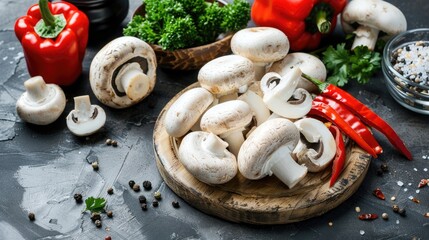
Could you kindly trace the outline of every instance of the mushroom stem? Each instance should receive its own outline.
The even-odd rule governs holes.
[[[74,97],[75,111],[77,112],[75,112],[77,116],[80,121],[85,121],[89,119],[92,115],[91,108],[91,104],[90,100],[89,95],[82,95],[84,96],[80,96]]]
[[[139,64],[135,62],[124,65],[124,66],[119,72],[116,80],[116,84],[119,91],[125,92],[128,97],[132,100],[139,99],[146,95],[149,89],[149,77],[143,73],[142,69],[141,69]]]
[[[266,74],[267,64],[265,63],[254,63],[255,75],[255,81],[260,81],[265,74]]]
[[[257,125],[259,125],[266,121],[270,116],[270,112],[260,96],[254,92],[250,90],[249,90],[244,93],[244,94],[240,95],[239,99],[245,101],[249,105],[255,116],[256,121]]]
[[[205,150],[214,154],[218,157],[221,157],[225,155],[225,150],[228,145],[227,143],[223,141],[213,133],[209,133],[209,134],[204,140],[203,138],[203,142],[202,146]]]
[[[35,102],[41,102],[46,99],[46,98],[49,94],[49,90],[45,82],[41,76],[35,76],[24,82],[24,87],[26,88],[27,94],[30,99]]]
[[[368,26],[361,25],[354,31],[355,35],[355,38],[353,44],[351,48],[352,50],[358,46],[367,46],[369,50],[374,50],[378,36],[379,32],[379,30],[372,28]]]
[[[240,148],[244,141],[244,137],[241,130],[242,130],[241,128],[240,130],[234,131],[225,135],[220,135],[221,138],[225,140],[228,144],[228,148],[230,152],[236,156],[238,156],[238,151],[239,153]]]
[[[291,150],[290,150],[288,145],[284,145],[271,154],[270,158],[262,170],[270,175],[274,174],[278,178],[290,188],[292,188],[306,176],[307,171],[307,167],[299,164],[292,158],[290,154]]]

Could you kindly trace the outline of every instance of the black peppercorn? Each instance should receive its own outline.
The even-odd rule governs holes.
[[[387,172],[388,170],[388,165],[386,163],[382,163],[380,167],[380,168],[383,172]]]
[[[139,197],[139,202],[142,203],[146,203],[147,201],[145,196],[141,195]]]
[[[381,169],[377,169],[376,174],[378,176],[382,176],[383,175],[383,171]]]
[[[144,181],[143,184],[144,189],[147,190],[151,190],[152,188],[151,182],[149,181]]]
[[[135,181],[131,180],[130,180],[128,184],[129,184],[130,188],[133,188],[134,184],[135,186]]]
[[[173,200],[172,205],[174,208],[179,208],[180,206],[179,202],[178,201],[174,201]]]
[[[148,210],[147,209],[147,204],[146,203],[142,203],[141,205],[141,209],[144,211]]]
[[[113,187],[112,189],[111,187],[107,189],[107,193],[110,195],[112,195],[114,192]]]
[[[101,228],[102,227],[102,223],[101,220],[97,220],[96,219],[95,224],[97,228]]]
[[[75,193],[74,196],[74,198],[77,204],[78,203],[79,204],[83,202],[83,198],[81,194],[79,193]]]
[[[32,212],[31,211],[28,215],[28,217],[30,221],[34,221],[35,219],[35,214]]]
[[[393,205],[392,209],[394,210],[392,211],[398,213],[399,211],[399,206],[397,205]]]
[[[134,186],[132,187],[135,192],[139,192],[140,190],[140,186],[138,184],[134,184]]]
[[[157,200],[153,200],[152,204],[154,208],[155,207],[158,207],[159,206],[159,202]]]
[[[109,211],[106,212],[106,215],[110,218],[114,217],[113,216],[113,212],[109,210]]]
[[[101,220],[101,216],[100,213],[96,212],[93,212],[91,215],[91,220],[94,222],[98,221],[96,220]]]
[[[117,147],[118,145],[117,141],[116,140],[112,140],[111,144],[112,144],[113,147]]]
[[[406,216],[406,210],[404,208],[400,208],[398,211],[398,213],[402,216]]]

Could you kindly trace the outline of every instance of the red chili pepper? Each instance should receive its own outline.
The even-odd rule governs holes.
[[[354,115],[348,108],[341,103],[329,98],[319,95],[314,98],[314,101],[318,101],[323,102],[331,106],[357,133],[374,149],[377,154],[381,154],[383,152],[382,148],[375,138],[374,136],[367,126],[361,122],[359,118]]]
[[[251,11],[251,17],[254,23],[259,26],[265,26],[277,28],[285,33],[289,40],[292,51],[311,50],[316,49],[319,45],[323,36],[332,32],[335,28],[337,21],[337,17],[342,11],[347,4],[347,0],[254,0]]]
[[[380,188],[376,188],[373,192],[374,195],[378,198],[382,200],[385,200],[385,196],[381,190]]]
[[[372,156],[377,159],[377,155],[374,150],[374,149],[369,146],[367,142],[348,125],[336,111],[326,104],[321,102],[313,101],[311,110],[309,111],[308,115],[314,115],[319,116],[333,123],[339,127],[343,132],[357,143],[361,147]]]
[[[418,188],[421,188],[427,185],[428,185],[429,181],[429,179],[421,179],[419,183]]]
[[[303,77],[317,85],[320,90],[322,95],[335,100],[342,103],[352,112],[363,121],[366,125],[373,127],[385,135],[394,147],[395,146],[407,159],[412,160],[412,156],[410,152],[401,139],[390,125],[368,107],[348,93],[335,85],[323,82],[308,75],[302,74]]]
[[[85,14],[77,9],[74,5],[64,2],[47,3],[47,0],[40,0],[38,4],[33,5],[27,12],[27,15],[19,18],[15,24],[15,33],[22,45],[29,73],[32,76],[41,75],[47,83],[53,83],[64,86],[72,84],[80,76],[82,69],[82,61],[84,57],[88,39],[89,20]]]
[[[365,213],[367,214],[362,214],[357,217],[361,220],[373,220],[378,218],[378,215],[376,214],[371,214]]]
[[[342,134],[340,130],[336,125],[330,124],[328,128],[332,134],[334,136],[337,148],[336,154],[333,161],[332,170],[330,181],[330,187],[332,187],[337,180],[342,171],[345,164],[346,151],[345,146],[344,140]]]

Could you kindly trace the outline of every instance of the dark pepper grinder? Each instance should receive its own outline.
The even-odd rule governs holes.
[[[92,42],[97,41],[101,39],[109,38],[111,34],[122,34],[122,30],[121,23],[126,17],[128,13],[129,7],[129,0],[64,0],[76,6],[87,15],[90,21],[89,34],[89,41]]]

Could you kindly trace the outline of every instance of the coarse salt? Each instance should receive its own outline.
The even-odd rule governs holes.
[[[404,184],[402,181],[398,181],[397,184],[397,185],[402,187]]]
[[[361,230],[359,231],[360,235],[364,235],[365,233],[365,231],[363,230]]]

